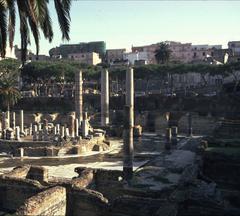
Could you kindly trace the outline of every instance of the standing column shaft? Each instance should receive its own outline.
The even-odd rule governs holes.
[[[5,139],[6,133],[5,135],[6,131],[6,123],[7,125],[6,120],[6,113],[2,112],[2,139]]]
[[[23,110],[20,110],[20,133],[24,134],[24,117]]]
[[[75,136],[78,137],[79,135],[79,123],[77,117],[75,120]]]
[[[69,118],[69,129],[70,137],[75,137],[75,117],[72,115],[70,115]]]
[[[172,134],[171,128],[166,128],[166,133],[165,137],[166,139],[165,144],[165,148],[166,150],[170,150],[171,148]]]
[[[7,124],[7,128],[11,127],[10,124],[11,123],[10,120],[10,111],[8,111],[10,110],[6,111],[6,118]]]
[[[16,128],[15,126],[15,140],[20,140],[20,129],[18,125]]]
[[[84,112],[82,126],[82,136],[85,138],[88,136],[89,128],[87,114],[87,112]]]
[[[125,109],[124,130],[124,156],[123,167],[124,177],[127,181],[128,180],[132,178],[133,168],[133,150],[134,152],[133,143],[133,136],[134,116],[134,82],[133,69],[131,68],[127,70],[126,75],[126,104]]]
[[[80,71],[75,74],[75,105],[76,117],[79,121],[79,123],[80,125],[82,121],[83,109],[83,104],[82,89],[83,91],[82,84],[82,71]]]
[[[16,124],[16,117],[15,112],[12,112],[11,121],[10,127],[14,129],[12,130],[15,130]]]
[[[188,113],[188,136],[192,136],[192,114],[190,113]]]
[[[172,132],[172,143],[173,145],[177,145],[177,140],[178,132],[178,128],[175,126],[171,128]]]
[[[101,125],[104,126],[108,125],[109,123],[109,75],[108,70],[105,70],[101,72]]]

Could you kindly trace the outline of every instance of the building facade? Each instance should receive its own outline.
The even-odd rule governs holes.
[[[64,44],[54,48],[50,49],[49,52],[50,57],[55,58],[68,58],[69,53],[70,54],[79,53],[90,53],[94,52],[99,54],[100,58],[103,59],[105,58],[106,50],[106,43],[103,41],[98,41],[94,42],[90,42],[86,43],[82,42],[78,44]]]
[[[122,61],[124,58],[124,54],[126,53],[126,49],[109,49],[107,50],[106,51],[106,60],[108,63],[112,63],[116,61]]]
[[[164,43],[168,44],[168,46],[171,51],[171,53],[169,61],[175,63],[193,63],[197,62],[198,63],[204,61],[207,56],[212,56],[214,55],[214,51],[221,50],[223,46],[219,45],[193,45],[190,43],[183,43],[171,41],[165,41]],[[148,57],[148,62],[152,64],[156,64],[157,63],[155,57],[155,52],[158,48],[159,47],[159,43],[155,44],[153,44],[145,46],[133,47],[132,48],[132,53],[141,52],[146,52]],[[218,58],[219,57],[220,53],[218,53]],[[223,56],[220,57],[223,58]]]
[[[135,65],[136,62],[142,61],[146,62],[143,64],[148,64],[149,62],[149,57],[148,52],[144,51],[139,51],[141,52],[137,52],[125,53],[124,58],[124,59],[129,61],[129,64],[134,65]]]
[[[101,58],[100,58],[98,53],[92,52],[88,53],[72,53],[68,54],[68,59],[74,60],[79,62],[82,63],[90,65],[96,65],[102,62]]]

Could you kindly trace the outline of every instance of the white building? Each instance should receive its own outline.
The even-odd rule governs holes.
[[[135,64],[135,61],[145,61],[147,65],[149,62],[149,53],[145,51],[141,52],[137,52],[125,53],[124,55],[124,59],[129,61],[130,64],[133,65]]]
[[[91,53],[72,53],[68,54],[68,58],[74,60],[79,61],[77,62],[84,63],[90,65],[96,65],[102,62],[102,61],[99,56],[99,54],[94,52],[89,52]]]

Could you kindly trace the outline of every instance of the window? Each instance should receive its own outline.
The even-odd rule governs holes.
[[[205,52],[203,52],[202,55],[205,56]]]
[[[194,58],[196,58],[197,55],[195,51],[193,57]]]

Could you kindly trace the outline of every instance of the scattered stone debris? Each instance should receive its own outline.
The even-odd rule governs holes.
[[[17,215],[93,215],[97,216],[106,215],[117,216],[121,215],[128,216],[133,216],[137,215],[144,216],[148,215],[161,216],[175,216],[196,215],[200,216],[211,215],[238,215],[239,211],[235,208],[230,208],[228,203],[214,181],[207,181],[200,177],[202,165],[199,159],[200,155],[193,151],[190,144],[186,142],[186,146],[190,146],[190,150],[184,149],[181,144],[181,150],[176,149],[164,152],[135,171],[133,178],[129,183],[124,180],[122,171],[113,171],[98,169],[76,168],[75,171],[80,175],[71,180],[57,179],[49,179],[47,169],[35,166],[29,166],[17,167],[10,172],[0,175],[0,190],[1,194],[0,203],[0,210],[11,213],[16,212]],[[201,145],[201,140],[192,138],[187,141],[196,144]],[[11,198],[14,194],[18,194],[18,199]]]

